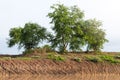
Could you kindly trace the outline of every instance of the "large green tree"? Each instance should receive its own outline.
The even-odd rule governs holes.
[[[17,44],[19,45],[19,48],[23,48],[22,47],[26,50],[27,50],[37,47],[37,46],[39,43],[40,42],[47,38],[46,33],[46,29],[35,23],[26,23],[24,27],[22,29],[21,27],[15,28],[11,28],[10,30],[10,34],[9,32],[10,40],[9,38],[8,43],[9,47],[11,47]]]
[[[53,28],[52,28],[55,33],[56,34],[52,37],[51,44],[52,42],[52,47],[58,48],[60,52],[65,52],[67,47],[69,46],[67,45],[72,45],[70,44],[72,40],[71,40],[73,37],[74,33],[75,33],[73,29],[77,30],[80,34],[81,30],[78,25],[77,27],[76,25],[80,20],[81,22],[81,20],[84,16],[84,14],[80,9],[75,6],[74,6],[70,8],[67,7],[62,4],[56,4],[50,7],[53,9],[53,12],[50,12],[48,15],[48,17],[52,19],[50,23],[53,24]],[[72,49],[75,47],[73,46],[69,47]]]

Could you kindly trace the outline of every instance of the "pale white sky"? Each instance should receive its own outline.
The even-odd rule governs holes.
[[[106,35],[106,37],[109,41],[109,43],[106,43],[104,46],[103,52],[104,51],[120,51],[119,40],[120,42],[120,27],[119,29],[120,23],[120,0],[48,0],[50,1],[46,0],[0,0],[0,27],[1,25],[0,34],[0,53],[20,53],[20,51],[18,51],[16,47],[10,48],[8,48],[6,42],[8,37],[9,31],[9,29],[14,27],[23,26],[25,23],[30,22],[35,22],[47,28],[50,28],[49,22],[50,20],[46,16],[50,10],[50,6],[59,2],[64,4],[67,6],[78,5],[80,9],[84,11],[85,15],[86,20],[87,19],[91,18],[95,18],[102,21],[103,22],[103,26],[102,28],[106,30],[107,37]]]

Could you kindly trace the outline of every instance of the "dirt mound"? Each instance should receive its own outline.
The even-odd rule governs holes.
[[[22,60],[0,60],[0,74],[2,75],[6,75],[19,74],[17,75],[24,74],[28,74],[32,75],[37,74],[37,75],[41,74],[43,75],[48,74],[55,75],[59,74],[62,75],[73,74],[77,73],[82,74],[120,74],[120,64],[116,64],[104,63],[100,63],[84,62],[77,62],[70,60],[63,62],[55,61],[47,59],[42,59],[44,60],[26,60],[28,61]]]

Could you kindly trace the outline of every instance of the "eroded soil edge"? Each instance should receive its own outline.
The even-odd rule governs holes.
[[[73,74],[77,73],[82,74],[120,74],[120,64],[103,63],[99,63],[87,62],[77,62],[72,60],[64,61],[55,61],[47,59],[42,59],[44,60],[0,60],[0,74],[3,75],[7,74],[10,75],[14,74],[18,75],[25,74],[40,75],[38,74],[42,75],[46,75],[48,74],[55,75],[59,75],[57,74],[62,75]]]

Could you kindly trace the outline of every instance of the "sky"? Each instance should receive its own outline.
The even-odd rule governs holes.
[[[0,0],[0,54],[16,54],[21,53],[22,50],[18,50],[16,46],[12,48],[8,48],[7,41],[7,40],[9,37],[9,32],[10,28],[19,27],[19,26],[23,27],[25,23],[30,22],[37,23],[46,28],[49,30],[50,30],[51,25],[49,24],[50,20],[48,17],[46,17],[49,12],[51,11],[50,6],[57,3],[62,3],[67,6],[71,6],[76,5],[83,11],[84,11],[85,17],[85,19],[91,19],[96,18],[97,20],[101,20],[103,24],[102,26],[103,30],[104,28],[106,33],[106,37],[109,41],[109,42],[104,44],[104,48],[103,51],[109,51],[113,52],[116,51],[116,52],[120,51],[119,40],[120,42],[120,26],[119,28],[120,24],[119,25],[120,21],[120,0],[48,0],[50,1],[46,0]]]

